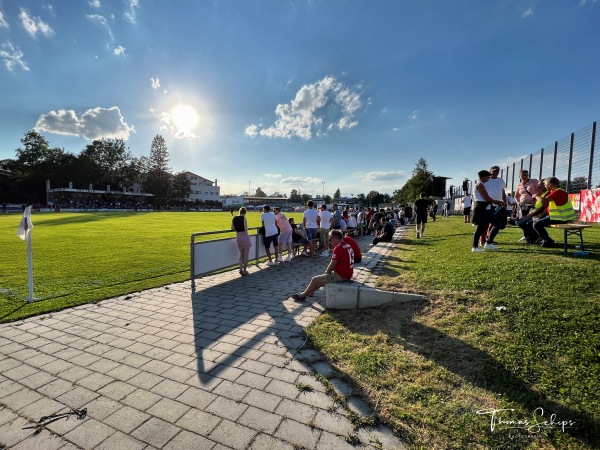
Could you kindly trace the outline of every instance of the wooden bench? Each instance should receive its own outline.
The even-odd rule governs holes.
[[[584,243],[582,233],[585,228],[590,228],[592,225],[569,223],[564,224],[552,224],[551,227],[564,230],[564,253],[567,254],[568,242],[568,235],[574,235],[579,236],[580,242],[580,247],[581,251],[584,251]]]

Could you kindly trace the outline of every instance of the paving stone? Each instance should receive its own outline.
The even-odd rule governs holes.
[[[290,383],[296,383],[300,375],[298,372],[293,371],[286,368],[273,367],[267,372],[266,376]]]
[[[283,399],[276,409],[275,413],[287,418],[293,419],[298,422],[307,423],[311,421],[316,415],[316,410],[311,406],[289,400],[290,399]]]
[[[0,442],[7,448],[9,448],[28,438],[34,431],[30,429],[22,429],[33,424],[20,417],[16,417],[0,426]]]
[[[89,369],[98,372],[103,373],[107,373],[113,369],[120,366],[120,364],[114,361],[102,358],[86,367]]]
[[[358,448],[365,448],[365,445],[353,445],[349,443],[345,440],[345,436],[341,436],[337,435],[327,432],[323,432],[318,443],[317,448],[321,449],[334,450],[355,450]]]
[[[187,405],[203,410],[211,403],[217,398],[217,396],[205,390],[192,387],[189,387],[186,391],[181,394],[176,400]]]
[[[142,372],[127,381],[128,383],[144,389],[148,390],[155,386],[165,379],[161,376],[146,372]]]
[[[43,385],[37,388],[38,392],[52,398],[56,398],[65,393],[73,389],[73,384],[70,382],[61,379],[57,379],[49,383]]]
[[[318,362],[313,364],[313,367],[316,373],[326,377],[329,377],[335,373],[333,368],[329,363],[323,362]]]
[[[320,436],[321,431],[317,429],[312,429],[308,426],[288,419],[285,419],[277,431],[274,436],[284,440],[302,448],[314,448]]]
[[[273,379],[265,388],[265,391],[277,395],[291,399],[297,398],[299,394],[297,387],[293,384]]]
[[[77,384],[93,391],[96,391],[105,386],[115,381],[112,377],[104,375],[100,373],[93,373],[88,376],[77,381]]]
[[[334,406],[333,400],[326,394],[321,392],[314,391],[312,392],[301,392],[296,399],[296,400],[321,409],[328,409]]]
[[[119,401],[128,395],[132,392],[136,390],[136,386],[119,381],[114,381],[114,382],[98,390],[99,394],[106,396],[114,400]]]
[[[377,427],[370,427],[362,428],[358,431],[358,435],[362,442],[367,443],[376,443],[381,448],[399,450],[404,450],[408,448],[408,445],[398,437],[394,435],[392,431],[388,428],[381,425]]]
[[[250,405],[258,407],[262,409],[270,412],[274,412],[276,407],[278,406],[282,399],[282,397],[272,394],[267,393],[257,389],[253,389],[243,398],[243,402]]]
[[[77,386],[67,392],[56,398],[56,400],[72,408],[78,409],[83,407],[93,400],[99,396],[96,392],[91,391],[85,388]]]
[[[33,434],[16,445],[11,448],[11,450],[56,450],[63,447],[67,442],[60,437],[53,434],[46,430],[42,430],[39,434]]]
[[[263,450],[267,449],[272,450],[295,450],[296,447],[288,443],[282,441],[271,436],[263,434],[259,434],[254,440],[249,448],[251,450]]]
[[[181,429],[158,418],[151,418],[130,434],[135,438],[147,443],[157,448],[163,448],[175,435],[179,433]]]
[[[15,381],[19,381],[39,371],[40,370],[27,364],[21,364],[13,368],[2,372],[3,376],[4,376]]]
[[[247,405],[222,397],[218,397],[204,410],[207,412],[212,413],[224,418],[231,420],[236,421],[241,415],[248,407]]]
[[[255,430],[227,420],[223,420],[219,425],[208,437],[216,442],[232,448],[241,450],[246,449],[258,432]]]
[[[176,425],[196,433],[206,436],[214,430],[223,419],[215,415],[196,409],[189,409],[176,423]]]
[[[190,408],[189,406],[167,398],[163,398],[158,402],[147,410],[147,413],[160,418],[170,423],[174,423],[186,413]]]
[[[224,380],[212,391],[214,394],[223,396],[236,401],[240,401],[250,392],[251,388],[239,384]]]
[[[98,446],[102,442],[115,433],[115,430],[104,424],[93,419],[86,419],[82,425],[72,430],[65,435],[65,438],[80,447],[87,449],[92,449]]]
[[[185,384],[181,383],[167,379],[166,379],[149,390],[159,395],[173,399],[175,399],[179,396],[190,387]]]
[[[202,436],[183,430],[164,447],[165,450],[197,449],[208,450],[212,449],[216,444]]]
[[[66,409],[64,405],[52,399],[45,397],[41,397],[40,399],[20,409],[20,414],[28,418],[38,421],[41,417],[54,414],[60,411]]]
[[[8,396],[5,397],[0,401],[13,410],[17,411],[41,399],[43,397],[35,391],[31,390],[27,388],[23,388],[20,390],[15,392]]]
[[[4,425],[3,424],[16,419],[19,416],[7,407],[0,406],[0,425]]]
[[[106,417],[103,422],[116,429],[128,434],[130,433],[151,417],[150,415],[128,406],[124,406]]]
[[[105,374],[115,379],[122,381],[127,381],[137,375],[141,373],[141,371],[135,368],[125,365],[121,365],[113,369]]]
[[[104,397],[98,397],[90,402],[86,407],[89,415],[91,417],[101,421],[112,414],[116,411],[122,408],[122,405],[115,401]]]
[[[95,450],[141,450],[145,448],[146,444],[131,437],[119,431],[118,431],[99,445]]]
[[[37,372],[27,377],[20,380],[19,382],[24,385],[32,389],[36,389],[57,379],[55,376],[46,373],[38,370]]]
[[[323,410],[319,410],[313,422],[315,423],[317,427],[324,430],[335,434],[344,436],[352,434],[354,428],[348,418],[339,414]]]
[[[253,407],[249,407],[236,422],[238,423],[247,426],[256,430],[271,434],[276,430],[282,419],[280,415],[273,414],[264,410]]]
[[[355,413],[365,417],[370,417],[373,413],[369,405],[364,401],[358,397],[350,397],[346,400],[347,404]]]
[[[353,394],[354,390],[352,386],[348,384],[337,378],[333,378],[329,380],[329,381],[336,391],[339,394],[345,397],[351,396]]]

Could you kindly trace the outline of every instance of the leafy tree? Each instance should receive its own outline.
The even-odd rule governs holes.
[[[379,203],[384,203],[385,198],[384,195],[378,192],[373,190],[368,193],[366,197],[367,204],[372,207],[377,207]]]
[[[192,195],[192,190],[190,181],[187,176],[185,171],[177,173],[173,176],[172,183],[172,193],[171,191],[172,198],[183,202]]]
[[[333,197],[334,199],[335,200],[339,200],[337,199],[341,198],[341,193],[339,187],[335,192]]]
[[[101,186],[110,185],[112,189],[116,189],[127,187],[126,180],[131,174],[126,171],[131,168],[132,160],[132,155],[122,139],[110,139],[102,138],[87,145],[85,149],[79,157],[83,160],[88,160],[87,167],[92,171],[87,173],[89,182]]]
[[[325,195],[324,200],[325,203],[327,204],[331,204],[332,202],[333,201],[331,196],[329,195]]]
[[[311,196],[308,194],[303,194],[301,195],[302,203],[305,204],[311,199]]]
[[[263,191],[261,187],[257,187],[256,191],[254,196],[259,197],[267,197],[267,194]]]
[[[296,189],[292,189],[290,195],[289,200],[292,202],[301,202],[302,200],[302,198]]]
[[[433,180],[433,173],[429,171],[426,159],[420,158],[416,164],[411,177],[399,191],[395,191],[392,198],[395,203],[413,203],[418,197],[421,192],[425,192],[428,196],[432,194]]]
[[[367,203],[365,195],[362,193],[361,193],[356,196],[356,200],[359,206],[362,207],[366,206]]]

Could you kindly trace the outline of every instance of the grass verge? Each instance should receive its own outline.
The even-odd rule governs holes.
[[[563,255],[562,250],[527,247],[518,241],[521,230],[509,227],[498,235],[501,251],[471,254],[470,245],[473,228],[462,223],[462,218],[453,217],[427,225],[426,239],[416,240],[411,229],[388,261],[386,272],[379,282],[383,288],[427,294],[428,301],[393,305],[367,310],[330,312],[321,316],[307,331],[313,345],[324,353],[332,363],[349,376],[371,401],[381,420],[390,425],[416,449],[522,448],[599,449],[600,373],[600,288],[598,284],[600,228],[595,227],[584,232],[591,255],[584,258]],[[562,236],[554,229],[551,233],[560,243]],[[492,422],[492,410],[503,410],[496,413]]]

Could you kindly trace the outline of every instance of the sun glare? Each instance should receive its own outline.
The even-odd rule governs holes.
[[[188,105],[180,104],[175,106],[171,112],[171,120],[178,133],[185,136],[191,135],[193,130],[199,122],[199,116],[194,108]]]

